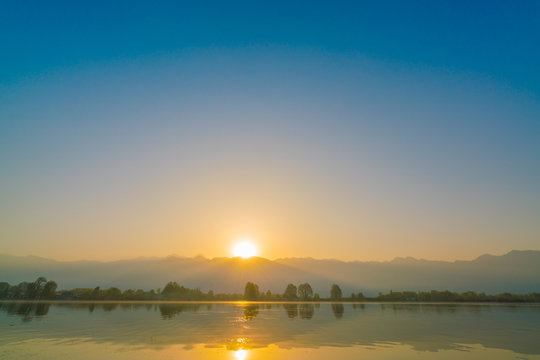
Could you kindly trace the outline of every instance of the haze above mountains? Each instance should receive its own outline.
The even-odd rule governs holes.
[[[109,262],[89,261],[60,261],[32,256],[0,255],[0,281],[6,281],[12,284],[33,280],[39,276],[44,276],[58,283],[61,290],[79,287],[112,287],[140,289],[162,288],[168,281],[175,281],[189,288],[199,287],[204,291],[212,290],[217,293],[242,293],[246,281],[253,281],[264,291],[269,289],[274,293],[282,293],[287,284],[309,282],[315,291],[327,297],[331,284],[337,283],[342,287],[344,294],[361,291],[368,295],[375,295],[378,291],[421,290],[432,290],[473,291],[491,293],[511,292],[522,293],[540,291],[540,251],[514,251],[501,256],[483,255],[471,261],[456,261],[452,262],[423,260],[411,258],[397,258],[388,262],[346,262],[338,260],[321,260],[309,258],[286,258],[273,260],[257,257],[247,259],[237,258],[218,258],[208,259],[201,256],[192,258],[172,256],[164,258],[142,258]]]

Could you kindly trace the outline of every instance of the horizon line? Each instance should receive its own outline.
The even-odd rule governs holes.
[[[269,258],[257,255],[248,258],[244,258],[237,256],[220,256],[210,257],[200,254],[192,256],[188,256],[176,254],[171,254],[163,256],[139,256],[126,258],[112,259],[107,260],[89,259],[64,260],[55,258],[31,254],[23,255],[17,255],[4,253],[0,253],[0,256],[6,256],[24,258],[37,258],[59,262],[95,262],[106,263],[127,261],[140,260],[161,260],[169,258],[191,259],[202,258],[206,260],[227,259],[238,259],[248,261],[253,258],[258,258],[270,261],[275,261],[291,259],[307,259],[321,261],[337,261],[347,263],[353,263],[357,262],[368,263],[387,263],[402,259],[407,260],[407,259],[419,261],[440,262],[453,263],[463,261],[473,261],[485,256],[504,256],[514,252],[540,252],[540,249],[513,249],[506,252],[498,254],[488,253],[483,253],[475,257],[468,259],[459,259],[449,260],[433,259],[419,258],[412,256],[397,256],[389,260],[346,260],[335,258],[317,258],[310,256],[301,257],[297,256],[289,256],[274,258]]]

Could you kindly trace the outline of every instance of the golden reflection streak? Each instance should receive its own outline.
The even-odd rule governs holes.
[[[247,359],[248,351],[242,349],[240,350],[235,351],[234,355],[237,360],[243,360]]]

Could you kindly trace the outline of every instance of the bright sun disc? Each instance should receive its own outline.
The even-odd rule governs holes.
[[[234,257],[237,257],[248,258],[256,255],[256,247],[250,242],[246,241],[238,243],[234,246],[233,253]]]
[[[237,360],[245,360],[247,358],[247,354],[246,350],[239,350],[235,351],[235,356]]]

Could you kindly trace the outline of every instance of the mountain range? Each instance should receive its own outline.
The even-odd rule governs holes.
[[[345,295],[360,291],[369,296],[380,292],[407,290],[448,290],[461,292],[471,290],[478,292],[495,293],[509,292],[516,293],[540,292],[540,251],[513,251],[501,256],[483,255],[473,260],[452,262],[423,260],[407,257],[385,262],[372,262],[329,260],[306,258],[285,258],[273,260],[257,257],[247,259],[222,257],[210,259],[200,256],[194,258],[171,256],[164,258],[141,258],[109,262],[91,261],[59,261],[33,256],[22,256],[0,255],[0,280],[15,284],[24,281],[31,281],[40,276],[56,281],[61,289],[99,286],[103,288],[114,286],[124,289],[160,289],[170,280],[191,288],[200,288],[204,291],[212,290],[216,293],[242,293],[246,281],[256,282],[263,291],[270,290],[274,293],[282,293],[288,283],[299,284],[309,281],[315,292],[327,297],[331,284],[336,283],[340,285]]]

